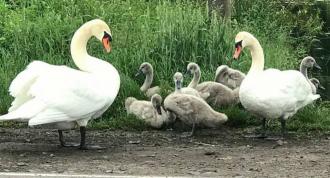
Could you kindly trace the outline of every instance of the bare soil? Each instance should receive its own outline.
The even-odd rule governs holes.
[[[308,177],[312,176],[325,177],[330,177],[330,136],[326,134],[316,136],[307,134],[298,136],[292,132],[285,141],[278,141],[244,138],[243,135],[247,130],[227,128],[216,130],[198,130],[194,138],[182,138],[180,132],[168,131],[152,131],[134,132],[102,130],[87,130],[87,141],[107,147],[105,150],[80,150],[76,148],[60,148],[56,130],[38,129],[20,129],[0,128],[0,172],[60,173],[73,174],[99,174],[122,175],[152,175],[191,176],[203,177],[207,176],[254,177]],[[70,131],[65,134],[66,140],[78,142],[80,138],[79,131]]]

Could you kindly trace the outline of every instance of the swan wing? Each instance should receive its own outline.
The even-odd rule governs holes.
[[[26,69],[19,73],[15,78],[10,85],[9,90],[10,95],[14,97],[14,101],[11,104],[11,106],[8,111],[10,112],[15,110],[20,107],[20,106],[33,98],[33,97],[29,92],[29,90],[39,76],[44,72],[50,67],[50,65],[44,62],[40,61],[32,61],[26,68]]]
[[[34,125],[66,121],[75,121],[81,119],[88,118],[98,111],[104,108],[110,101],[109,97],[107,95],[107,88],[106,84],[92,74],[69,68],[65,66],[56,66],[41,62],[32,62],[26,70],[19,74],[10,87],[10,92],[15,98],[15,99],[12,105],[12,112],[8,113],[6,118],[14,120],[16,118],[25,118],[29,120],[29,125]],[[22,112],[26,110],[26,114]],[[11,117],[8,117],[10,113]]]
[[[193,111],[193,107],[191,99],[194,99],[194,96],[187,94],[170,94],[164,101],[164,105],[166,109],[172,111],[181,116],[184,115],[188,115],[192,113]]]
[[[255,75],[248,75],[246,79],[244,80],[241,88],[240,89],[240,99],[243,105],[252,111],[263,116],[268,117],[275,118],[280,117],[288,113],[293,114],[299,109],[304,106],[310,103],[320,96],[312,95],[312,90],[304,76],[300,72],[293,70],[282,71],[275,69],[269,69]]]
[[[57,68],[53,72],[49,72],[46,75],[40,76],[30,90],[31,94],[36,98],[46,103],[47,107],[60,112],[60,113],[64,113],[69,117],[58,117],[55,119],[51,117],[40,117],[32,118],[29,123],[31,125],[35,125],[56,122],[69,121],[73,121],[93,116],[97,112],[105,107],[109,101],[109,98],[106,94],[107,85],[102,83],[102,81],[90,74],[76,70],[71,69],[65,66]]]

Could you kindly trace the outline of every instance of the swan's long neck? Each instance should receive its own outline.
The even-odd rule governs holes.
[[[153,79],[153,70],[152,70],[148,73],[146,73],[146,77],[144,82],[140,89],[143,93],[144,92],[147,91],[150,87],[152,83]]]
[[[88,41],[91,37],[92,36],[90,30],[85,25],[81,27],[75,32],[75,33],[72,39],[70,47],[72,57],[74,62],[78,68],[84,71],[89,71],[88,69],[87,61],[89,58],[90,57],[88,53],[87,52],[86,46]]]
[[[99,73],[110,72],[108,68],[113,68],[113,66],[109,64],[109,63],[89,55],[86,48],[88,40],[93,36],[92,32],[93,24],[86,24],[82,26],[75,32],[75,33],[72,39],[70,47],[71,53],[72,58],[77,67],[81,70],[84,71],[91,73]]]
[[[252,57],[252,64],[250,69],[249,72],[250,73],[260,72],[263,71],[264,67],[264,55],[263,50],[260,44],[257,39],[254,39],[252,44],[250,48],[251,55]]]
[[[199,69],[195,71],[193,77],[192,81],[189,83],[188,87],[192,88],[196,88],[200,80],[201,75],[201,71]]]
[[[308,80],[307,68],[302,62],[300,65],[300,71]]]
[[[303,63],[303,61],[300,65],[300,71],[304,76],[307,80],[307,81],[310,85],[312,89],[312,93],[315,94],[316,94],[316,89],[315,85],[310,81],[312,80],[309,80],[308,76],[307,72],[308,74],[307,70],[308,72],[307,68]]]
[[[215,78],[215,82],[225,81],[224,80],[226,79],[227,81],[228,77],[225,77],[225,75],[228,71],[228,69],[225,70],[223,70],[216,73]]]

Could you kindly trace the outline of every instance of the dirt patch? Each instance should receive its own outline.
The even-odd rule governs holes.
[[[139,175],[175,175],[198,176],[245,176],[298,177],[317,176],[330,177],[330,141],[328,136],[306,136],[299,138],[293,134],[284,142],[248,139],[244,138],[241,130],[226,129],[216,130],[206,130],[198,131],[195,138],[182,138],[180,132],[166,131],[150,131],[136,132],[114,131],[87,131],[88,141],[108,148],[104,150],[94,151],[89,150],[85,151],[74,148],[62,148],[58,146],[57,130],[39,129],[2,129],[0,131],[0,172],[66,173],[88,174]],[[70,131],[64,135],[68,141],[79,141],[80,137],[78,131]]]

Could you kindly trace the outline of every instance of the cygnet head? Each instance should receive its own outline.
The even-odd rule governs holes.
[[[183,77],[182,73],[178,72],[176,72],[173,77],[174,83],[175,81],[175,86],[176,88],[174,89],[179,90],[182,88],[183,79]]]
[[[151,98],[151,102],[154,108],[156,108],[157,111],[160,116],[162,114],[161,109],[162,97],[158,94],[154,94]]]
[[[187,66],[187,71],[186,72],[190,74],[194,74],[194,73],[199,71],[200,69],[200,67],[198,66],[199,65],[193,62],[190,62]]]
[[[137,99],[133,97],[128,97],[125,101],[125,106],[126,110],[128,110],[131,104],[135,101],[137,101]]]
[[[321,85],[319,80],[315,78],[311,78],[310,80],[313,85],[314,83],[314,85],[316,88],[317,90],[319,88],[325,90],[325,88]]]
[[[153,70],[152,66],[151,64],[147,62],[143,62],[140,66],[138,71],[135,76],[137,76],[143,73],[143,74],[147,74],[152,72]]]
[[[302,61],[301,64],[301,65],[307,68],[311,68],[314,67],[318,69],[322,69],[321,68],[316,62],[314,58],[310,56],[305,57]]]
[[[226,65],[222,65],[218,67],[215,74],[215,81],[222,83],[222,82],[219,81],[223,81],[228,80],[227,75],[229,71],[229,67]]]
[[[219,66],[216,70],[216,74],[215,75],[216,77],[223,73],[228,72],[228,68],[229,69],[227,65],[223,65]]]
[[[240,74],[239,73],[234,71],[235,70],[228,70],[228,74],[227,72],[229,78],[233,80],[238,80],[242,78]]]

